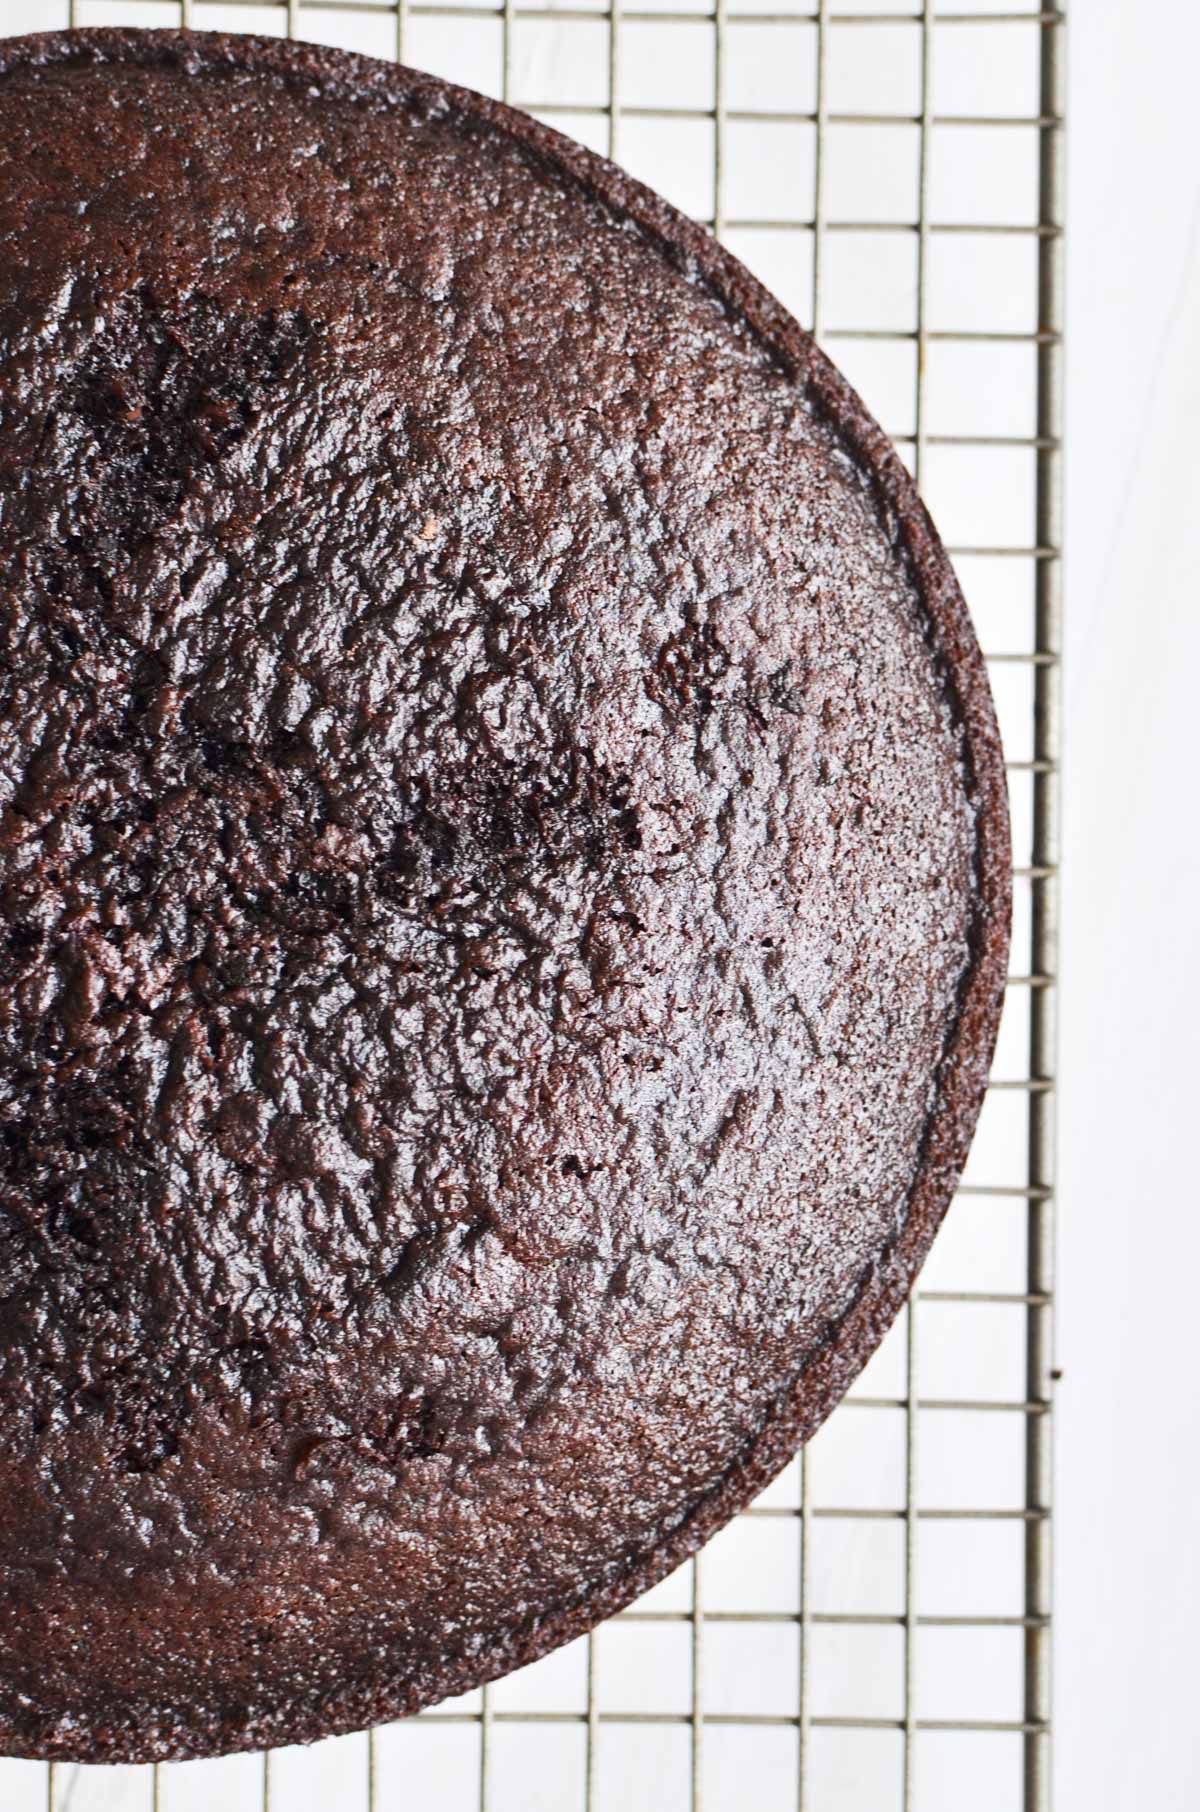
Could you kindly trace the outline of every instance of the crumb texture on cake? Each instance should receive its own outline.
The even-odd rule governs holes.
[[[937,1144],[950,1054],[982,966],[1003,961],[1002,911],[981,881],[981,838],[1004,833],[975,671],[939,624],[874,476],[806,384],[804,366],[767,345],[682,234],[674,248],[619,201],[619,179],[441,85],[327,53],[115,32],[3,51],[0,62],[0,878],[0,1748],[85,1757],[195,1753],[345,1727],[469,1684],[579,1627],[687,1545],[704,1505],[737,1508],[729,1480],[786,1411],[801,1432],[805,1378],[856,1315],[857,1367],[891,1314],[913,1200]],[[970,1118],[996,1023],[990,994],[966,1055]],[[917,1250],[944,1207],[964,1109],[952,1135]]]

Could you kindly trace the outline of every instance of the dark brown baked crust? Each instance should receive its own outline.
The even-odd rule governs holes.
[[[0,44],[0,609],[0,888],[5,924],[0,1019],[0,1751],[91,1760],[149,1759],[305,1740],[401,1715],[543,1654],[648,1588],[750,1499],[835,1404],[893,1319],[945,1209],[980,1105],[999,1014],[1008,935],[1009,849],[1002,759],[982,662],[951,570],[905,471],[855,396],[802,331],[726,252],[632,180],[527,117],[429,78],[331,51],[253,39],[105,30]]]

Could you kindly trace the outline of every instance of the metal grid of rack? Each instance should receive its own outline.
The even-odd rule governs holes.
[[[417,1804],[507,1812],[568,1808],[933,1812],[970,1802],[975,1812],[1047,1812],[1050,1801],[1051,1432],[1060,604],[1063,32],[1061,9],[881,0],[873,12],[808,0],[756,10],[744,0],[565,0],[544,5],[422,0],[31,0],[7,29],[116,22],[276,31],[394,56],[510,98],[629,166],[703,219],[782,293],[863,390],[934,504],[981,626],[1009,751],[1016,837],[1014,963],[997,1067],[973,1160],[921,1288],[850,1398],[775,1485],[697,1560],[604,1628],[522,1674],[397,1726],[297,1751],[146,1769],[85,1769],[0,1761],[3,1804],[62,1812],[181,1812],[222,1799],[228,1812],[382,1811]],[[987,140],[992,175],[973,192],[971,142]]]

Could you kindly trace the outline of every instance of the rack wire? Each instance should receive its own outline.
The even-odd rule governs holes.
[[[144,1769],[91,1769],[0,1761],[0,1800],[15,1812],[185,1812],[222,1798],[226,1812],[379,1812],[425,1804],[490,1812],[688,1808],[693,1812],[950,1812],[1050,1812],[1052,1450],[1061,533],[1063,11],[1057,6],[882,1],[870,12],[814,0],[753,11],[736,0],[623,6],[621,1],[409,0],[31,0],[7,30],[92,22],[272,30],[393,56],[500,94],[579,136],[683,201],[706,186],[698,216],[775,286],[842,363],[885,423],[911,386],[894,438],[941,519],[982,631],[1008,749],[1015,826],[1015,956],[997,1066],[973,1159],[921,1287],[856,1389],[782,1478],[699,1558],[611,1623],[532,1669],[403,1724],[299,1751]],[[955,214],[941,178],[986,137],[992,174]],[[888,142],[916,152],[909,206],[895,201]],[[899,312],[877,274],[898,249],[912,261]],[[790,182],[778,179],[780,133],[795,153]],[[856,154],[852,137],[873,132],[875,148]],[[851,203],[838,166],[860,178]],[[875,87],[855,105],[858,74]]]

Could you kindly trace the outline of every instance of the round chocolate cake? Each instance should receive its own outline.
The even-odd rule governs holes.
[[[842,1395],[897,1311],[949,1199],[981,1099],[999,1011],[1008,927],[1008,836],[1002,761],[981,658],[941,546],[887,441],[809,338],[711,238],[617,171],[524,116],[421,75],[334,52],[253,39],[102,31],[0,44],[0,896],[0,1750],[89,1761],[183,1756],[311,1738],[399,1715],[532,1659],[616,1609],[679,1562],[760,1489]]]

